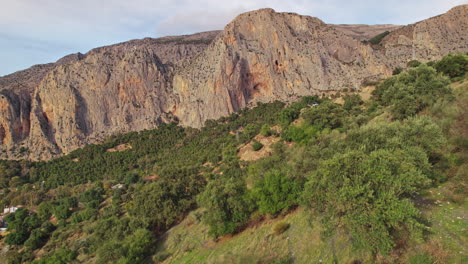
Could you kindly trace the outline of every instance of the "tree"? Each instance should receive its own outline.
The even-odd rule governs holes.
[[[349,111],[355,107],[358,107],[364,103],[364,102],[359,94],[354,94],[350,95],[345,95],[344,97],[344,101],[343,108],[348,111]]]
[[[330,101],[325,101],[317,106],[312,107],[305,110],[301,115],[306,123],[317,127],[320,129],[326,129],[324,128],[334,129],[342,126],[344,117],[346,116],[346,112],[344,110],[341,106]]]
[[[63,205],[59,205],[54,208],[54,214],[56,218],[60,220],[64,220],[68,218],[70,216],[71,212],[67,206],[68,205],[61,204]]]
[[[419,66],[420,64],[421,66],[421,62],[417,60],[412,60],[408,62],[407,65],[409,67],[414,68]]]
[[[435,67],[437,71],[442,73],[450,77],[451,78],[461,77],[465,75],[468,70],[468,55],[464,54],[449,54],[449,55],[443,58],[438,62],[435,63]]]
[[[283,173],[278,170],[271,170],[265,174],[263,178],[256,185],[253,192],[253,196],[257,202],[260,213],[266,214],[266,213],[275,215],[282,210],[296,204],[301,191],[301,188],[298,182],[285,176]]]
[[[400,149],[396,150],[377,150],[367,154],[361,151],[353,151],[342,154],[337,154],[331,158],[322,162],[317,171],[312,174],[305,187],[304,196],[305,204],[323,215],[327,226],[332,230],[343,225],[350,233],[357,246],[386,254],[393,248],[395,237],[398,231],[404,231],[416,238],[421,237],[422,227],[418,220],[419,212],[407,197],[415,193],[423,186],[427,185],[430,181],[427,175],[420,169],[422,160],[428,166],[427,156],[423,152],[416,149]]]
[[[256,140],[254,140],[253,143],[252,147],[254,151],[257,151],[261,149],[261,147],[262,149],[264,145]]]
[[[32,230],[33,230],[41,225],[39,218],[35,215],[29,216],[29,211],[25,209],[21,208],[14,213],[8,215],[5,220],[8,224],[8,229],[10,232],[5,239],[5,243],[9,245],[21,245],[28,239],[30,235]]]
[[[403,119],[415,115],[421,111],[426,107],[432,105],[437,101],[443,99],[451,99],[453,96],[451,88],[449,86],[450,82],[447,78],[439,74],[432,68],[423,64],[408,71],[387,79],[373,91],[374,98],[384,106],[391,106],[391,111],[395,119]]]
[[[239,230],[247,221],[252,210],[251,203],[248,198],[245,183],[240,177],[235,177],[235,175],[225,175],[230,173],[224,173],[222,177],[221,176],[210,181],[206,187],[205,191],[201,193],[198,199],[198,205],[207,209],[202,219],[210,228],[209,233],[216,237],[235,232]]]
[[[195,197],[200,191],[204,183],[204,179],[198,175],[198,168],[179,168],[177,169],[171,169],[167,171],[161,171],[161,178],[155,182],[145,185],[136,192],[129,211],[131,215],[148,219],[153,224],[157,227],[162,228],[166,228],[173,224],[176,220],[182,218],[183,214],[192,209],[195,204]]]
[[[43,231],[40,229],[34,229],[31,233],[29,237],[25,242],[24,245],[29,248],[33,250],[34,250],[41,247],[44,243],[47,237],[47,234]]]

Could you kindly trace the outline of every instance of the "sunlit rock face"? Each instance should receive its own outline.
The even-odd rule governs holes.
[[[437,59],[451,52],[468,52],[467,39],[467,5],[454,8],[445,14],[403,27],[389,25],[377,26],[329,25],[316,18],[289,13],[278,13],[271,9],[263,9],[239,15],[221,31],[214,31],[185,36],[135,40],[95,49],[85,54],[72,54],[54,63],[38,66],[0,78],[0,158],[29,158],[35,160],[46,160],[69,152],[90,143],[102,142],[109,135],[155,128],[162,123],[178,121],[184,126],[201,127],[206,120],[219,118],[260,102],[282,101],[289,102],[306,95],[317,95],[329,90],[360,89],[363,82],[381,79],[389,76],[395,67],[404,66],[411,58],[425,61]],[[386,30],[394,30],[378,45],[362,44],[362,39],[366,32],[380,33]],[[352,31],[358,27],[366,30],[362,35]]]

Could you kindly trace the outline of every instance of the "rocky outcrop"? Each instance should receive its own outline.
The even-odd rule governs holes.
[[[36,65],[28,69],[16,72],[16,73],[0,77],[0,144],[1,156],[8,157],[8,153],[12,154],[20,152],[20,147],[26,148],[25,140],[28,138],[30,129],[30,119],[32,96],[35,90],[44,77],[54,68],[60,65],[74,62],[82,58],[83,54],[78,53],[69,55],[59,60],[55,63]]]
[[[305,95],[319,94],[323,91],[359,88],[365,79],[377,79],[387,75],[389,71],[372,52],[372,48],[349,36],[341,34],[334,28],[315,18],[288,13],[277,13],[270,9],[264,9],[240,15],[228,25],[209,47],[195,58],[178,68],[174,77],[174,91],[180,101],[175,113],[184,125],[200,127],[206,119],[214,119],[227,115],[251,104],[275,100],[290,101]]]
[[[392,67],[405,67],[407,62],[411,60],[418,60],[424,62],[433,60],[437,60],[450,53],[463,52],[468,52],[468,5],[462,5],[453,8],[444,14],[421,21],[417,23],[400,28],[392,32],[384,38],[381,44],[384,55],[386,59],[386,63]]]
[[[362,44],[362,38],[380,33],[375,27],[364,27],[366,32],[359,33],[358,26],[329,25],[316,18],[289,13],[277,13],[271,9],[263,9],[243,14],[227,25],[223,31],[214,31],[185,36],[135,40],[92,50],[86,54],[75,54],[64,58],[53,64],[38,66],[26,70],[37,74],[25,74],[21,72],[0,78],[0,143],[1,157],[16,158],[49,159],[90,143],[100,142],[112,134],[155,128],[163,122],[175,120],[186,126],[201,127],[206,120],[228,115],[244,107],[275,100],[292,101],[301,96],[361,87],[363,82],[380,79],[389,75],[395,66],[405,65],[409,59],[433,60],[452,52],[467,52],[467,5],[452,9],[446,14],[411,25],[395,29],[378,45]],[[390,29],[385,26],[380,29],[384,31]]]
[[[171,82],[175,64],[182,60],[187,59],[205,49],[219,31],[214,31],[185,36],[166,37],[158,39],[146,38],[94,49],[84,55],[79,53],[66,56],[55,63],[34,66],[29,69],[0,78],[0,157],[11,158],[49,159],[90,143],[99,142],[109,135],[137,130],[155,128],[162,122],[169,122],[174,118],[171,113],[175,101],[171,91]]]

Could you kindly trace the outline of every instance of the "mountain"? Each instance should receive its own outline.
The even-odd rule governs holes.
[[[449,53],[468,51],[467,4],[454,8],[445,14],[403,27],[379,27],[378,32],[395,29],[376,45],[362,42],[363,36],[369,37],[350,26],[330,25],[316,18],[290,13],[278,13],[271,9],[263,9],[239,15],[221,31],[208,32],[185,36],[135,40],[92,50],[86,54],[77,54],[66,57],[53,64],[41,65],[0,78],[0,147],[2,158],[29,158],[35,160],[45,160],[66,153],[90,143],[101,142],[109,136],[115,134],[154,128],[163,123],[178,121],[184,126],[201,127],[206,120],[219,118],[260,102],[270,102],[276,100],[291,102],[302,96],[347,89],[360,89],[364,84],[390,76],[395,67],[405,67],[408,61],[414,59],[425,61],[438,59]]]

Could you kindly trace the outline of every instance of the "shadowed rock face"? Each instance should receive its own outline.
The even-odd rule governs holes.
[[[364,81],[380,79],[389,75],[396,65],[405,65],[407,61],[414,58],[424,60],[437,59],[450,52],[467,51],[467,6],[460,6],[443,15],[414,24],[396,29],[383,40],[381,45],[373,46],[361,43],[363,36],[388,30],[388,26],[380,29],[366,27],[366,33],[359,34],[356,27],[339,25],[327,25],[319,19],[290,13],[277,13],[269,8],[242,14],[220,31],[208,32],[185,36],[135,40],[95,49],[85,54],[75,54],[65,57],[53,64],[40,65],[11,75],[0,77],[0,143],[1,157],[16,158],[49,159],[90,143],[99,142],[113,134],[154,128],[163,122],[175,120],[186,126],[201,127],[207,119],[215,119],[256,103],[276,100],[291,101],[301,96],[319,94],[324,91],[354,88],[359,89]],[[29,154],[21,156],[18,151],[20,147],[29,148]]]

